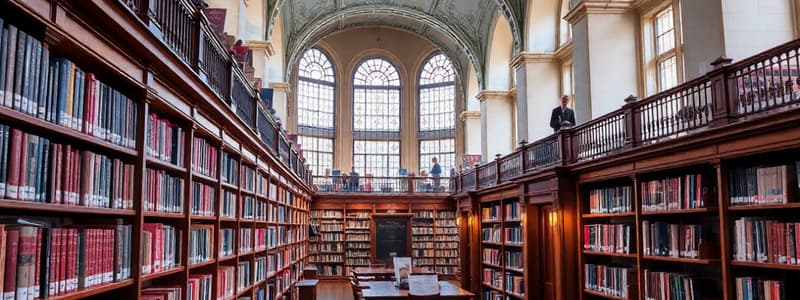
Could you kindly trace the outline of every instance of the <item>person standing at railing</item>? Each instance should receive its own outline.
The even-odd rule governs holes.
[[[432,164],[431,172],[431,176],[433,180],[433,185],[434,191],[438,191],[439,187],[441,172],[441,167],[438,163],[438,158],[434,156],[431,160]]]
[[[353,192],[357,192],[359,189],[359,174],[356,170],[354,166],[351,166],[351,171],[349,175],[349,182],[348,180],[349,186],[349,190]]]
[[[567,106],[569,102],[569,98],[566,94],[561,97],[561,105],[553,109],[552,114],[551,112],[550,127],[556,132],[559,130],[564,122],[569,122],[569,125],[575,125],[575,116],[573,110]]]

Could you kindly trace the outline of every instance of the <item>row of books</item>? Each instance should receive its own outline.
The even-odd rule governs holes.
[[[589,212],[593,214],[605,214],[631,212],[632,210],[632,195],[630,186],[617,186],[598,189],[593,189],[589,191]]]
[[[343,262],[343,257],[342,255],[330,254],[318,254],[314,257],[314,261],[318,263],[321,262],[328,262],[339,263]]]
[[[147,168],[145,173],[144,188],[147,196],[144,210],[149,211],[180,214],[183,213],[183,186],[184,182],[183,178],[174,176],[162,170],[155,170]]]
[[[370,249],[370,243],[360,242],[347,242],[345,246],[349,249]]]
[[[371,240],[369,231],[365,233],[360,233],[356,234],[350,233],[347,234],[347,241],[369,241]]]
[[[253,238],[252,234],[253,232],[253,228],[239,228],[239,238],[238,242],[239,248],[239,253],[248,253],[253,251]]]
[[[502,271],[491,268],[483,268],[482,280],[484,284],[489,285],[498,289],[503,289],[503,282],[504,280]]]
[[[242,201],[241,210],[242,208],[241,217],[244,219],[251,220],[266,221],[267,203],[262,201],[257,201],[256,198],[250,195],[245,195],[242,197]]]
[[[2,272],[2,299],[37,299],[69,294],[82,289],[87,289],[97,286],[130,278],[131,274],[131,225],[123,224],[121,220],[117,220],[115,225],[61,225],[35,221],[19,220],[7,225],[0,225],[0,258],[4,258]]]
[[[347,223],[347,228],[369,228],[370,226],[370,221],[366,220],[348,220]]]
[[[481,210],[482,221],[486,222],[493,221],[499,221],[500,219],[500,206],[498,203],[497,205],[493,205],[488,207],[483,207]]]
[[[441,275],[456,275],[460,272],[460,268],[456,266],[448,266],[436,265],[434,269],[436,273],[437,273]]]
[[[342,243],[319,243],[318,245],[316,244],[314,245],[318,246],[318,251],[327,252],[340,252],[344,251],[342,245]]]
[[[438,249],[457,249],[458,247],[458,243],[456,242],[413,242],[412,244],[412,248],[417,248]]]
[[[437,219],[435,225],[435,226],[440,227],[453,227],[457,226],[457,223],[455,219]]]
[[[368,257],[370,256],[370,252],[369,251],[359,250],[348,250],[347,249],[346,254],[348,257]]]
[[[693,278],[686,274],[653,271],[645,269],[643,273],[644,297],[646,299],[674,299],[684,299],[689,300],[700,299],[697,294]]]
[[[609,253],[631,253],[631,239],[632,225],[626,224],[593,224],[589,225],[584,225],[583,232],[584,237],[583,242],[583,247],[585,250]]]
[[[209,300],[213,299],[212,291],[213,285],[213,278],[211,274],[191,274],[188,281],[187,288],[187,300]]]
[[[256,172],[254,168],[243,164],[241,172],[242,183],[240,186],[243,190],[251,192],[255,192],[256,176]]]
[[[312,210],[311,213],[311,218],[343,218],[343,214],[342,210]]]
[[[710,192],[715,190],[715,184],[706,176],[698,173],[641,182],[642,206],[642,211],[661,211],[687,209],[691,209],[705,207],[704,203]]]
[[[214,225],[207,225],[193,224],[191,228],[189,244],[189,263],[193,264],[211,260],[213,259],[212,246],[214,242]]]
[[[425,218],[430,219],[434,218],[434,211],[426,210],[421,210],[419,211],[415,211],[414,214],[413,218]]]
[[[516,269],[523,269],[523,259],[522,252],[520,251],[512,251],[506,250],[504,254],[504,258],[505,266],[508,267]]]
[[[239,261],[237,268],[237,291],[242,291],[249,287],[253,282],[251,276],[251,267],[249,261]]]
[[[343,267],[340,265],[325,265],[323,266],[317,266],[319,274],[319,275],[324,276],[339,276],[343,275]]]
[[[500,225],[493,225],[492,227],[482,228],[481,233],[482,239],[480,239],[484,242],[496,243],[500,243],[500,229],[501,229]]]
[[[0,19],[0,26],[2,30],[2,40],[0,40],[0,103],[4,106],[43,120],[87,134],[127,148],[135,148],[135,137],[137,106],[132,100],[122,93],[98,80],[94,74],[83,70],[67,59],[54,56],[38,38]]]
[[[344,227],[343,224],[320,224],[318,229],[321,231],[326,232],[339,232],[343,231]]]
[[[142,228],[142,274],[156,273],[172,269],[178,267],[181,261],[180,253],[181,237],[182,237],[181,230],[169,225],[158,223],[145,223]]]
[[[700,257],[700,251],[703,242],[701,225],[689,225],[673,224],[662,222],[655,222],[643,221],[642,228],[642,245],[644,249],[644,255],[653,256],[679,257],[688,258],[696,258]]]
[[[505,243],[510,244],[522,244],[523,242],[523,232],[521,227],[512,227],[508,228],[505,228]]]
[[[160,118],[154,113],[150,113],[147,120],[146,127],[147,155],[154,158],[167,162],[180,167],[184,164],[185,146],[185,133],[181,127],[172,123],[168,119]]]
[[[412,227],[412,233],[413,235],[417,235],[430,234],[430,235],[434,234],[434,228],[432,227]]]
[[[222,192],[222,198],[220,202],[220,215],[223,217],[232,218],[236,218],[236,210],[238,199],[236,192],[225,189]]]
[[[520,202],[513,202],[515,203],[511,203],[505,204],[505,220],[509,221],[516,220],[520,220],[521,218],[521,206]]]
[[[46,138],[24,132],[6,125],[0,125],[0,197],[25,201],[124,209],[133,209],[134,166],[122,161],[89,151],[81,150],[70,145],[52,142]]]
[[[215,146],[204,139],[199,137],[194,137],[192,151],[193,151],[192,158],[192,171],[212,178],[216,177],[217,171],[217,161],[218,151]]]
[[[234,253],[234,228],[223,228],[219,230],[220,234],[219,257],[223,257],[232,256]]]
[[[630,268],[590,264],[584,264],[584,289],[608,295],[625,299],[632,299],[631,287],[636,279],[636,274],[634,270]],[[651,299],[668,299],[666,298],[656,297]]]
[[[236,294],[236,284],[235,280],[236,276],[236,266],[219,266],[217,274],[217,299],[228,299],[232,297]]]
[[[484,248],[482,257],[483,257],[482,261],[485,263],[496,265],[500,265],[501,261],[500,250],[498,249]]]
[[[227,152],[223,151],[221,159],[222,159],[221,163],[220,176],[222,182],[227,184],[238,185],[239,165],[238,167],[239,162],[235,156]]]
[[[778,166],[760,167],[738,167],[730,170],[729,177],[729,189],[731,205],[735,206],[740,205],[763,205],[784,204],[789,201],[789,197],[788,193],[794,189],[793,183],[796,183],[796,174],[795,166],[783,165]]]
[[[140,300],[174,300],[183,299],[181,295],[182,294],[182,290],[180,286],[163,286],[159,287],[154,287],[146,288],[142,290]]]
[[[215,192],[215,188],[209,185],[204,184],[196,181],[192,183],[193,192],[192,190],[192,197],[191,214],[197,216],[215,216],[214,206],[215,201],[216,203]]]
[[[747,261],[778,264],[789,264],[796,265],[800,264],[800,222],[784,222],[766,219],[745,217],[736,219],[734,223],[734,233],[733,237],[734,259],[740,261]]]
[[[455,235],[459,234],[458,230],[459,229],[454,227],[450,227],[448,228],[435,228],[434,230],[434,234],[441,235],[446,235],[444,234],[451,235]]]
[[[785,286],[784,281],[774,280],[767,280],[750,277],[738,277],[735,279],[736,287],[736,300],[781,300],[786,299]]]
[[[517,295],[524,296],[525,291],[524,287],[524,283],[523,276],[507,272],[506,272],[504,276],[505,281],[504,284],[506,291]]]

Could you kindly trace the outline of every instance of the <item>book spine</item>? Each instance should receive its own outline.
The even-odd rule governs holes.
[[[6,252],[6,257],[4,275],[3,300],[15,300],[16,298],[17,275],[18,267],[18,257],[20,246],[20,229],[12,229],[7,231],[7,240],[5,252]]]

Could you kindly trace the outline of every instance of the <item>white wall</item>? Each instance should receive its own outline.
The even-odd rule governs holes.
[[[275,54],[268,60],[267,77],[267,82],[284,82],[284,74],[285,70],[284,65],[285,46],[283,40],[282,15],[279,14],[276,18],[270,40],[275,51]]]
[[[590,85],[591,118],[596,118],[621,107],[624,103],[624,99],[631,94],[638,95],[637,48],[638,47],[636,29],[638,23],[634,14],[589,14],[586,18],[588,22],[588,43],[582,47],[588,46],[590,69],[588,82],[578,81],[576,75],[576,85]],[[578,34],[576,29],[573,39],[578,39]],[[576,57],[575,63],[577,67],[578,62]]]
[[[511,118],[513,114],[513,105],[510,97],[504,96],[487,96],[487,99],[481,102],[481,125],[486,138],[486,143],[483,143],[484,151],[482,151],[483,159],[488,160],[494,159],[496,153],[507,154],[514,150],[512,135],[514,131],[513,124]]]
[[[528,142],[532,142],[552,134],[553,130],[549,127],[550,115],[552,109],[559,105],[560,65],[555,61],[543,61],[541,62],[534,62],[526,64],[526,76],[529,82],[527,92],[527,116]]]
[[[721,0],[724,25],[726,57],[738,60],[751,56],[769,48],[791,40],[793,36],[792,6],[790,0]]]
[[[555,0],[530,0],[528,3],[528,18],[526,24],[526,46],[525,51],[538,53],[543,52],[554,52],[557,46],[557,39],[558,23],[559,1]]]
[[[590,120],[592,115],[591,101],[590,76],[589,53],[588,49],[589,41],[587,37],[588,33],[588,20],[584,18],[573,25],[573,59],[575,86],[575,101],[574,106],[576,121],[579,124]]]
[[[512,58],[513,48],[513,42],[512,33],[507,19],[498,12],[499,16],[496,21],[488,48],[488,55],[485,76],[485,90],[501,90],[505,91],[511,89],[511,70],[510,63]]]
[[[245,10],[246,13],[245,28],[244,40],[265,40],[266,20],[266,13],[265,0],[250,0]]]

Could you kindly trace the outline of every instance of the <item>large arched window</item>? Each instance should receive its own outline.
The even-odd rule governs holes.
[[[358,65],[353,77],[354,104],[353,113],[353,135],[354,139],[353,164],[357,171],[376,176],[396,176],[400,166],[400,77],[398,71],[390,62],[380,58],[370,58]]]
[[[316,175],[324,175],[325,169],[332,169],[333,157],[334,118],[335,94],[335,78],[333,66],[327,56],[320,49],[313,48],[305,52],[298,65],[297,112],[298,129],[300,136],[299,141],[303,150],[304,156]]]
[[[455,72],[451,62],[443,53],[437,53],[430,57],[422,69],[419,80],[419,155],[420,168],[431,172],[432,164],[432,158],[437,158],[442,171],[441,176],[448,176],[450,169],[454,166],[455,158],[455,97],[456,93],[455,82]]]

